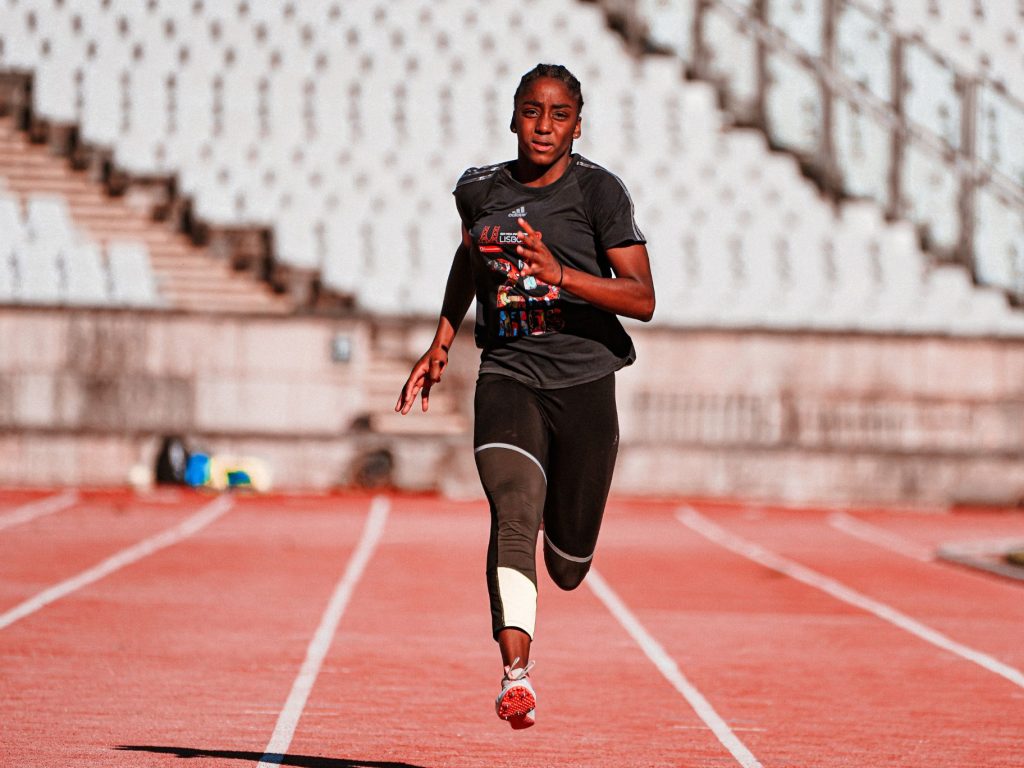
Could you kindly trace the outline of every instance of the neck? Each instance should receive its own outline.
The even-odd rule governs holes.
[[[556,181],[565,173],[571,158],[571,154],[564,155],[549,165],[537,165],[524,158],[521,153],[511,171],[514,179],[527,187],[539,187],[548,185]]]

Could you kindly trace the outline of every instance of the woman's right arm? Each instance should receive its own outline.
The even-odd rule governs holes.
[[[428,350],[415,364],[398,398],[395,411],[406,415],[411,409],[417,396],[421,391],[422,411],[427,412],[431,387],[441,381],[442,372],[448,361],[448,351],[469,308],[475,293],[471,266],[472,241],[464,226],[462,232],[462,241],[455,253],[447,282],[440,316],[436,333]]]

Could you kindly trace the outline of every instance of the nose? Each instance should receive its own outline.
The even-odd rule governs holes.
[[[535,131],[538,133],[551,133],[551,123],[550,116],[545,113],[541,113],[535,125]]]

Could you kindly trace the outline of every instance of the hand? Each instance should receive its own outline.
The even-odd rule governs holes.
[[[431,347],[415,364],[399,396],[394,410],[404,415],[410,411],[415,401],[416,395],[422,392],[421,399],[423,412],[427,412],[429,405],[429,397],[432,386],[440,382],[442,372],[448,361],[448,349],[442,345]]]
[[[522,229],[518,234],[520,243],[517,247],[517,253],[527,265],[520,271],[523,276],[533,276],[537,279],[549,285],[561,285],[564,269],[559,261],[553,255],[542,240],[542,233],[533,229],[524,218],[520,218],[516,220]]]

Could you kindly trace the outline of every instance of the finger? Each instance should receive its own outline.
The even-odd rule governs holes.
[[[409,379],[403,387],[399,395],[395,408],[395,412],[402,412],[405,405],[409,398],[409,392],[412,379]]]
[[[416,396],[422,387],[421,380],[417,379],[413,384],[412,388],[407,392],[403,406],[402,411],[401,411],[403,415],[407,414],[411,409],[415,401]]]
[[[421,397],[422,411],[427,413],[429,405],[430,390],[430,386],[424,386]]]
[[[404,390],[404,401],[407,402],[414,399],[421,376],[417,376],[417,377],[409,379]]]
[[[517,220],[517,222],[528,235],[532,236],[536,234],[536,230],[527,222],[525,218],[519,217]]]
[[[522,276],[528,274],[528,270],[533,262],[537,259],[538,255],[536,252],[523,245],[517,246],[517,254],[521,257],[523,266],[519,270],[519,274],[517,278]]]

